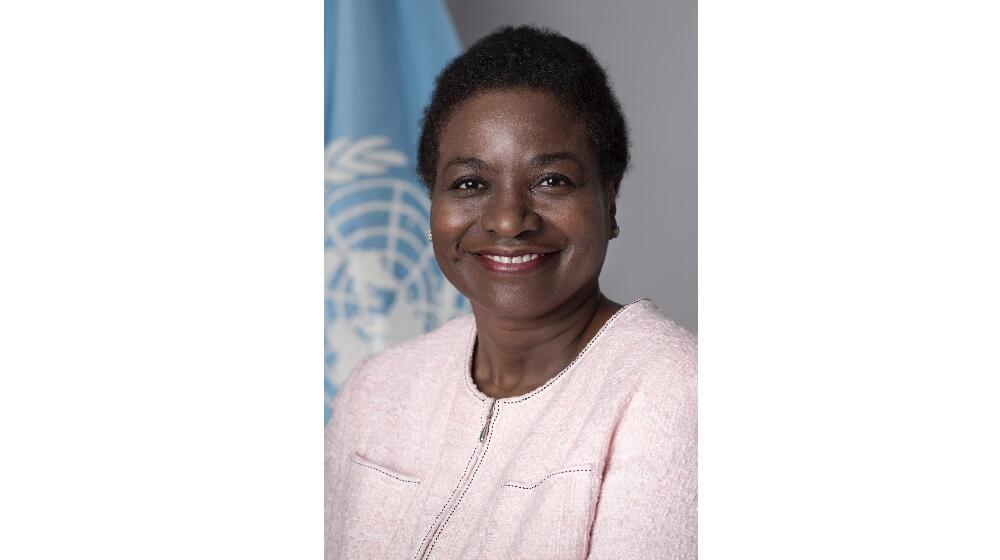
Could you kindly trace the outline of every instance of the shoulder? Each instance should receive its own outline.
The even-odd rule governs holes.
[[[668,418],[686,423],[697,415],[697,340],[696,336],[664,315],[661,309],[650,300],[644,299],[627,306],[615,317],[609,347],[612,354],[609,358],[622,367],[618,368],[627,379],[619,379],[619,383],[631,388],[627,414],[656,420],[643,422],[648,427],[659,429],[669,426]]]
[[[414,379],[427,370],[436,370],[444,367],[446,362],[463,353],[470,340],[473,329],[473,318],[470,313],[451,320],[432,331],[392,345],[370,356],[357,365],[345,382],[343,392],[365,393],[374,390],[384,389],[388,380],[395,384]]]
[[[473,332],[474,320],[470,313],[451,320],[432,331],[389,346],[365,359],[354,370],[345,383],[345,387],[354,378],[354,385],[365,386],[372,383],[378,384],[383,376],[390,375],[397,381],[401,370],[416,374],[429,366],[440,367],[447,361],[464,352]]]
[[[451,320],[432,331],[392,345],[362,360],[350,373],[332,403],[333,413],[329,425],[345,422],[350,423],[349,417],[363,415],[383,404],[403,399],[420,389],[433,390],[432,385],[442,383],[440,372],[449,366],[450,361],[461,358],[469,343],[473,329],[473,318],[470,313]]]
[[[606,326],[609,330],[608,352],[614,355],[614,359],[632,365],[632,369],[647,383],[659,381],[693,379],[697,371],[697,340],[696,336],[664,315],[661,309],[650,299],[642,299],[623,308]]]

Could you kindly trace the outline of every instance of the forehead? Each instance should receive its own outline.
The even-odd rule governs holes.
[[[495,159],[515,158],[526,159],[537,153],[567,151],[576,153],[581,159],[591,159],[582,120],[550,93],[527,88],[485,91],[457,105],[442,130],[439,142],[439,163],[458,155],[474,156]]]

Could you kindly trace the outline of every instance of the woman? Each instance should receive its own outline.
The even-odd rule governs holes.
[[[696,343],[694,337],[664,317],[652,302],[643,299],[623,307],[603,296],[597,284],[610,239],[619,235],[614,206],[629,156],[626,124],[603,71],[585,47],[557,34],[529,27],[504,28],[476,43],[442,72],[424,119],[417,169],[431,196],[431,239],[441,271],[471,302],[473,314],[453,320],[433,332],[382,351],[357,366],[335,399],[326,442],[326,558],[694,558],[696,554]]]

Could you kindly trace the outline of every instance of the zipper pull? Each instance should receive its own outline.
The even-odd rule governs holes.
[[[485,424],[483,428],[479,440],[481,444],[484,441],[487,434],[490,423],[496,403],[496,400],[494,399],[491,404],[486,420]]]

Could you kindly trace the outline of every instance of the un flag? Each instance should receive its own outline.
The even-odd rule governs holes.
[[[330,402],[349,372],[362,358],[392,343],[426,332],[468,309],[468,303],[441,274],[426,236],[429,225],[429,200],[414,171],[420,117],[433,88],[435,76],[461,50],[451,20],[441,0],[325,0],[325,327],[326,369],[325,422],[330,417]]]

